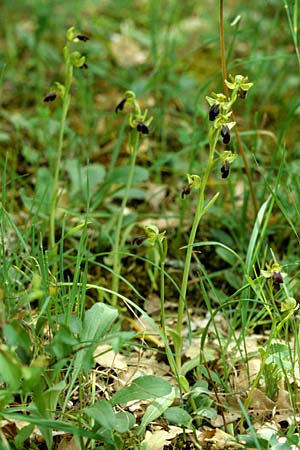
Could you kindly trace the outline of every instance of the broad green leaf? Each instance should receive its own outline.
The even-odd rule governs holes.
[[[21,383],[22,373],[22,368],[20,364],[11,352],[8,351],[4,345],[0,345],[0,377],[11,389],[16,390],[20,387]]]
[[[115,424],[114,428],[118,433],[122,434],[127,432],[132,428],[136,421],[134,415],[128,412],[120,412],[115,415]]]
[[[80,161],[76,159],[69,159],[64,162],[71,181],[71,188],[70,193],[71,197],[80,192],[82,194],[86,196],[88,188],[92,193],[99,184],[103,182],[105,175],[105,169],[103,165],[96,163],[85,166],[82,167]]]
[[[1,389],[0,392],[0,413],[10,402],[11,404],[14,400],[14,398],[12,394],[12,393],[7,390]]]
[[[64,403],[64,409],[65,409],[78,375],[81,369],[88,373],[93,364],[93,355],[96,348],[101,339],[106,335],[115,319],[118,317],[118,311],[114,308],[102,303],[96,303],[91,309],[86,312],[81,333],[80,334],[80,341],[85,347],[77,353],[74,363],[74,369],[72,373],[72,377]]]
[[[175,387],[172,387],[169,393],[153,401],[147,408],[142,419],[141,424],[138,429],[138,434],[143,434],[146,427],[149,423],[155,420],[163,414],[175,400],[177,395],[177,391]]]
[[[17,435],[14,440],[14,444],[17,450],[22,450],[26,447],[24,447],[24,442],[30,437],[32,433],[34,428],[34,424],[30,424],[26,426],[25,426],[19,430]]]
[[[151,375],[147,375],[138,378],[134,380],[130,386],[124,387],[114,394],[110,402],[114,405],[128,402],[134,400],[146,400],[152,398],[162,397],[169,394],[172,389],[172,385],[165,380],[159,377]]]
[[[102,400],[97,402],[91,407],[85,409],[85,413],[91,418],[95,420],[96,423],[106,430],[110,430],[115,429],[115,414],[113,409],[110,403],[106,400]]]
[[[164,416],[170,423],[175,424],[179,426],[190,427],[192,423],[192,418],[189,413],[184,410],[183,408],[177,407],[170,407],[165,411]]]
[[[9,347],[15,346],[17,347],[16,352],[22,361],[29,364],[30,360],[31,350],[31,341],[29,336],[27,332],[20,322],[14,319],[13,321],[4,325],[3,330],[3,334]]]
[[[131,199],[136,199],[141,200],[145,198],[147,192],[145,189],[137,188],[130,188],[128,192],[128,198]],[[125,193],[125,189],[120,189],[114,193],[112,197],[114,198],[118,198],[122,199]]]
[[[101,339],[109,330],[113,322],[117,318],[118,314],[116,309],[102,303],[96,303],[91,309],[86,312],[83,324],[83,328],[80,337],[80,342],[88,347],[78,351],[75,360],[75,369],[77,370],[81,368],[87,373],[91,368],[89,363],[85,363],[90,361],[97,345]]]
[[[130,173],[130,166],[126,165],[123,166],[114,168],[111,172],[107,180],[106,179],[107,183],[111,183],[124,184],[127,182],[129,171]],[[136,183],[141,183],[147,181],[149,177],[149,171],[146,169],[140,166],[135,166],[133,177],[133,184]]]
[[[206,407],[200,408],[195,411],[195,414],[197,417],[206,418],[210,420],[215,420],[217,417],[217,410],[213,408],[208,406]]]

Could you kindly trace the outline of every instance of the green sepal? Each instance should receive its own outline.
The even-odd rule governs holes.
[[[76,51],[75,51],[71,53],[70,57],[72,65],[78,68],[82,67],[84,64],[86,60],[85,56],[82,56],[80,52]]]

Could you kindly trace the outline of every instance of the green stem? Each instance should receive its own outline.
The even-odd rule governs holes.
[[[201,218],[204,212],[205,191],[210,173],[214,163],[214,152],[218,138],[218,134],[216,133],[210,146],[209,157],[201,183],[198,197],[198,201],[192,227],[189,238],[186,254],[185,262],[178,307],[176,332],[177,338],[177,343],[174,342],[175,350],[175,358],[178,371],[180,374],[181,364],[182,340],[182,330],[184,309],[186,304],[186,296],[191,263],[194,242]]]
[[[161,323],[162,331],[165,337],[166,337],[166,330],[165,311],[165,301],[164,282],[164,266],[165,266],[164,262],[161,262],[161,266],[160,283],[160,290],[161,310]]]
[[[168,241],[164,240],[163,241],[159,241],[160,265],[160,298],[161,308],[160,315],[162,332],[163,332],[165,339],[167,335],[166,330],[165,309],[165,263],[167,251],[167,242]]]
[[[237,126],[233,129],[236,137],[238,149],[243,161],[247,178],[248,180],[250,192],[251,197],[255,215],[259,214],[258,213],[258,208],[254,186],[254,185],[247,157],[245,153],[241,139],[238,130]],[[220,0],[219,5],[219,25],[220,43],[221,61],[223,84],[224,88],[224,92],[227,98],[229,97],[228,89],[224,79],[227,79],[226,61],[225,52],[225,44],[224,25],[224,21],[223,0]],[[232,115],[233,120],[235,120],[234,113]]]
[[[60,168],[62,156],[64,135],[66,124],[66,120],[69,107],[70,103],[70,93],[69,95],[73,74],[73,66],[71,62],[69,56],[66,61],[65,88],[64,95],[62,101],[62,111],[60,123],[58,146],[54,169],[53,187],[52,192],[50,215],[50,221],[49,228],[50,226],[49,244],[48,248],[56,254],[57,251],[55,237],[55,220],[56,210],[58,195],[58,191]]]
[[[124,214],[128,199],[129,193],[132,183],[136,161],[138,151],[139,147],[139,134],[136,129],[132,129],[132,135],[133,145],[132,152],[130,156],[130,168],[125,189],[124,195],[122,201],[120,212],[117,223],[113,251],[113,269],[112,290],[117,294],[119,287],[119,276],[121,268],[121,257],[119,253],[120,249],[120,239],[123,222]],[[116,305],[117,300],[117,296],[115,294],[112,298],[112,304]]]

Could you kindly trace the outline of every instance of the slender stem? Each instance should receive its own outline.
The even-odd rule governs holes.
[[[162,331],[165,337],[166,337],[166,330],[165,311],[165,289],[164,280],[165,262],[163,261],[161,261],[161,265],[160,282],[160,293],[161,311],[160,315],[161,321],[161,325]]]
[[[255,214],[257,217],[258,211],[258,206],[255,191],[252,177],[247,157],[243,148],[243,146],[237,126],[235,126],[234,129],[236,139],[239,152],[243,160],[245,170],[246,174],[249,184],[250,193],[252,201]],[[235,116],[233,111],[232,116],[233,120],[235,120]]]
[[[187,248],[180,294],[177,316],[176,334],[180,344],[176,350],[175,360],[178,371],[180,372],[181,364],[182,338],[182,330],[184,309],[186,304],[186,296],[192,256],[193,250],[193,246],[200,221],[204,211],[205,190],[207,185],[208,180],[214,161],[213,157],[218,138],[217,133],[210,148],[208,163],[207,163],[201,184],[198,197],[198,201],[192,227],[190,234]]]
[[[223,16],[224,18],[223,9],[223,0],[220,0],[219,13],[219,27],[220,41],[221,59],[222,75],[224,92],[228,99],[228,88],[226,84],[225,83],[226,78],[227,80],[226,62],[225,51],[225,47],[224,26],[224,21]]]
[[[137,155],[139,147],[139,134],[136,129],[133,129],[131,133],[132,133],[133,145],[132,152],[130,156],[130,168],[121,205],[120,213],[119,213],[114,241],[113,254],[113,269],[112,290],[117,294],[119,287],[119,276],[121,268],[121,257],[119,253],[120,249],[120,239],[123,222],[124,214],[128,199],[129,193],[132,183],[134,172]],[[115,294],[112,298],[112,304],[116,305],[117,300],[117,296]]]
[[[163,332],[165,339],[167,335],[166,330],[165,309],[165,263],[167,252],[167,239],[161,240],[159,238],[158,243],[159,247],[160,263],[160,301],[161,307],[160,316],[162,332]]]
[[[221,62],[224,91],[225,95],[229,98],[228,92],[228,88],[225,83],[225,79],[227,79],[226,61],[225,52],[225,46],[224,23],[223,0],[220,0],[219,7],[219,22],[220,44]],[[254,210],[256,216],[258,212],[257,198],[256,198],[253,181],[249,165],[238,130],[237,125],[234,129],[236,139],[239,152],[243,160],[245,170],[249,185],[250,193]],[[235,120],[234,113],[233,111],[232,116],[233,120]]]
[[[64,135],[67,115],[70,103],[70,95],[69,93],[71,85],[73,74],[73,66],[69,58],[68,58],[66,62],[65,89],[62,104],[62,109],[57,152],[54,170],[53,186],[52,193],[50,215],[50,221],[49,228],[50,226],[49,243],[49,249],[53,250],[56,254],[55,227],[55,219],[57,202],[58,194],[58,189],[60,169],[61,162],[62,156]]]

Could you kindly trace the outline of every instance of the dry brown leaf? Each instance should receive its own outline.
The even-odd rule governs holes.
[[[153,315],[157,314],[160,312],[161,308],[161,302],[160,298],[157,294],[153,293],[150,293],[148,296],[147,301],[146,301],[144,306],[145,310],[149,316],[153,317]]]
[[[245,364],[241,365],[238,367],[238,371],[233,381],[234,386],[236,391],[241,391],[246,390],[249,388],[256,377],[260,369],[261,365],[261,359],[259,358],[253,358],[248,360],[246,366]]]
[[[127,368],[126,358],[122,355],[113,351],[110,345],[101,345],[96,348],[96,349],[94,353],[94,359],[99,365],[103,367],[112,369],[123,370]]]
[[[146,431],[145,437],[143,443],[148,445],[148,448],[152,450],[163,450],[169,441],[182,434],[182,428],[174,426],[170,426],[168,431],[161,429],[153,431]],[[185,433],[191,433],[191,430],[185,430]]]
[[[237,448],[241,445],[234,441],[234,439],[232,436],[217,428],[218,429],[204,431],[200,433],[199,437],[199,441],[202,446],[207,447],[209,443],[210,445],[214,444],[214,450],[219,450]]]
[[[113,55],[118,65],[122,67],[133,67],[138,66],[145,63],[147,59],[147,54],[134,39],[128,36],[123,35],[119,34],[113,34],[111,39],[110,46]]]
[[[175,218],[174,215],[170,216],[169,218],[166,216],[162,218],[154,219],[147,219],[141,222],[142,226],[152,225],[156,225],[160,231],[161,232],[167,229],[168,228],[176,228],[178,227],[180,223],[179,219]]]
[[[231,423],[235,422],[241,418],[242,417],[242,413],[237,411],[238,412],[234,412],[228,411],[230,412],[224,412],[224,414],[225,420],[227,425]],[[219,414],[215,420],[211,420],[210,422],[213,427],[218,428],[224,425],[224,420],[223,416],[220,415]]]
[[[157,346],[160,347],[164,347],[163,343],[160,339],[160,337],[157,331],[152,325],[151,321],[150,321],[145,317],[141,317],[137,319],[139,320],[130,319],[132,318],[127,318],[128,322],[129,321],[136,331],[140,332],[143,335],[142,338],[153,343]]]
[[[280,388],[278,392],[278,395],[276,401],[276,410],[280,412],[283,411],[290,417],[291,413],[292,410],[293,412],[293,407],[291,403],[291,398],[289,393],[287,390]]]
[[[264,392],[257,388],[256,388],[252,391],[251,395],[251,399],[250,403],[249,408],[253,413],[256,417],[263,418],[269,415],[273,410],[276,404],[269,398],[268,398]]]
[[[63,437],[57,448],[57,450],[80,450],[80,447],[77,445],[74,437],[71,437],[71,439],[70,439],[70,435],[67,435]]]
[[[167,194],[168,186],[166,185],[161,185],[152,183],[148,183],[150,184],[147,184],[147,188],[146,201],[148,202],[152,209],[152,211],[159,211],[161,210],[161,206],[165,199]]]

